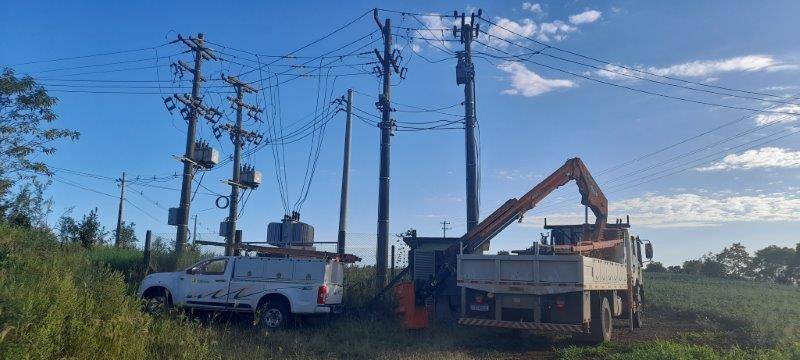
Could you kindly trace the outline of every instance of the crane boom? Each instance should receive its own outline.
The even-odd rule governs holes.
[[[469,254],[488,247],[489,241],[516,220],[520,220],[526,212],[532,209],[552,192],[570,181],[575,180],[581,195],[581,203],[591,209],[596,218],[595,225],[591,235],[591,242],[601,241],[608,214],[608,203],[607,199],[580,158],[575,157],[568,160],[558,169],[518,199],[514,198],[507,201],[454,244],[447,248],[444,252],[444,263],[431,281],[417,290],[417,301],[423,299],[433,294],[439,286],[454,272],[458,253]]]

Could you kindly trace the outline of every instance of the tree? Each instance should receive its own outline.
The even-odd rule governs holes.
[[[120,247],[125,248],[134,248],[138,240],[135,233],[135,223],[130,223],[123,221],[121,228],[120,235]],[[116,239],[117,234],[117,230],[115,228],[112,232],[112,236]]]
[[[0,198],[4,198],[19,179],[32,178],[39,174],[52,175],[50,169],[41,161],[42,155],[52,155],[56,150],[52,142],[62,139],[78,140],[80,134],[73,130],[49,127],[58,117],[52,109],[57,102],[57,98],[49,96],[44,87],[40,85],[30,76],[18,78],[12,69],[5,68],[0,76]]]
[[[729,247],[724,248],[720,253],[713,256],[713,259],[717,262],[722,265],[724,276],[735,278],[749,278],[753,276],[750,271],[752,259],[744,246],[740,243],[734,243]],[[712,258],[712,257],[709,253],[709,258]]]
[[[796,249],[772,245],[755,252],[752,262],[751,271],[755,274],[758,279],[773,281],[781,283],[796,283],[799,279],[794,277],[793,268],[797,254]]]
[[[700,274],[711,277],[724,277],[727,275],[728,271],[725,265],[717,260],[710,254],[702,260],[702,265]]]
[[[684,261],[683,266],[683,272],[694,275],[699,275],[703,273],[703,260],[699,259],[691,260]]]
[[[89,214],[83,216],[83,218],[77,225],[77,238],[83,247],[89,248],[95,245],[101,245],[105,243],[105,237],[108,233],[105,228],[100,224],[99,220],[98,209],[96,208],[91,210]]]
[[[47,216],[51,213],[53,202],[51,198],[45,198],[44,192],[49,182],[43,183],[34,178],[32,182],[22,185],[17,193],[12,197],[6,198],[0,201],[0,216],[11,224],[16,226],[30,228],[47,228]]]
[[[644,270],[648,272],[659,273],[664,272],[668,269],[665,268],[661,262],[658,262],[654,261],[649,263],[648,264]]]
[[[59,218],[57,227],[59,240],[62,245],[68,243],[73,243],[78,241],[78,228],[77,221],[68,214],[72,212],[73,208],[70,208]]]
[[[674,273],[679,273],[683,272],[683,269],[678,265],[674,265],[676,266],[671,266],[667,267],[667,272]]]

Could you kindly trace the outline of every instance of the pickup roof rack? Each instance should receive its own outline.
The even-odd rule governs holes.
[[[361,261],[361,258],[351,254],[341,254],[330,252],[310,250],[283,248],[262,246],[247,244],[237,244],[235,248],[247,251],[252,251],[260,254],[271,255],[277,255],[302,257],[322,259],[337,259],[343,263],[353,263]],[[193,242],[200,245],[219,246],[226,246],[225,243],[206,241],[197,240]]]

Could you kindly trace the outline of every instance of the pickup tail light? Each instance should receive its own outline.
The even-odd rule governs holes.
[[[323,285],[318,288],[317,300],[317,304],[323,305],[326,301],[328,296],[328,287],[327,285]]]

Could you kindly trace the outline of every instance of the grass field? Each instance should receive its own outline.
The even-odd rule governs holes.
[[[369,310],[362,308],[369,296],[369,272],[363,269],[348,271],[347,303],[353,310],[341,317],[306,319],[292,329],[269,333],[253,330],[250,317],[207,313],[154,318],[140,312],[138,302],[131,295],[137,272],[137,252],[106,249],[87,251],[75,246],[60,247],[51,236],[41,232],[21,230],[0,225],[0,358],[101,358],[128,359],[151,358],[240,358],[295,359],[303,358],[384,359],[562,358],[573,359],[800,359],[800,291],[797,287],[669,274],[648,274],[646,285],[647,310],[646,327],[631,335],[617,328],[615,343],[593,347],[576,346],[566,337],[546,337],[512,331],[459,327],[449,323],[437,324],[426,330],[414,332],[402,330],[388,308]]]

